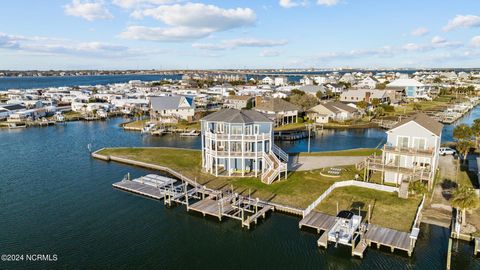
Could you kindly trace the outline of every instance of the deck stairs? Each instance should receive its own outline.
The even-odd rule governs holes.
[[[271,152],[267,153],[263,153],[263,162],[265,169],[261,177],[262,182],[266,184],[272,184],[276,179],[280,180],[282,173],[285,173],[285,178],[287,174],[288,155],[276,145],[273,145]]]

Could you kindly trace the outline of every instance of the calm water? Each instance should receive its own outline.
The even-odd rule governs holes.
[[[167,208],[160,202],[146,199],[115,190],[110,185],[129,171],[135,177],[149,172],[147,170],[90,159],[86,146],[89,142],[96,148],[111,146],[168,146],[198,148],[198,138],[183,138],[170,136],[158,137],[142,136],[138,133],[123,131],[117,126],[123,119],[113,119],[106,122],[72,122],[64,126],[0,131],[0,160],[2,175],[0,179],[0,253],[41,254],[57,254],[59,259],[56,263],[10,263],[0,262],[0,269],[44,269],[61,268],[90,269],[129,269],[133,268],[190,269],[205,268],[226,269],[444,269],[448,235],[448,230],[433,226],[424,225],[413,258],[408,258],[405,253],[392,254],[387,250],[368,249],[364,260],[351,258],[348,248],[330,248],[326,251],[316,248],[317,234],[298,230],[299,218],[280,214],[273,214],[251,231],[244,230],[237,221],[227,220],[220,222],[191,213],[187,213],[183,207]],[[472,258],[470,245],[460,242],[453,260],[454,269],[480,269],[480,260]],[[321,150],[322,139],[326,145],[324,149],[331,150],[336,141],[325,136],[315,139],[315,149]],[[374,130],[365,141],[366,147],[383,138]],[[348,132],[340,132],[338,137],[358,142],[359,135],[355,130],[349,138]],[[300,144],[292,144],[290,150],[303,149]]]
[[[17,89],[43,88],[54,87],[88,85],[102,85],[116,83],[125,83],[131,80],[154,81],[165,79],[171,79],[176,80],[182,77],[179,75],[103,75],[99,76],[82,76],[46,77],[6,77],[0,78],[0,90]]]

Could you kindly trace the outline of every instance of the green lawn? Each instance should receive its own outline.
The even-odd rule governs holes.
[[[141,120],[138,120],[123,124],[123,127],[130,128],[142,129],[149,120],[150,119],[145,119]]]
[[[314,152],[309,153],[305,152],[299,153],[300,156],[369,156],[375,153],[377,155],[381,155],[382,153],[383,152],[379,149],[371,148],[355,148],[357,149],[352,149],[336,151]]]
[[[274,131],[282,131],[291,130],[306,129],[306,123],[290,123],[292,124],[288,124],[280,126],[274,128]]]
[[[357,187],[347,187],[337,188],[315,209],[321,212],[333,215],[336,215],[337,207],[337,202],[340,210],[350,210],[357,214],[360,206],[361,214],[365,219],[368,215],[368,206],[371,205],[371,223],[384,227],[402,231],[409,232],[415,217],[416,211],[421,199],[417,198],[402,199],[398,197],[396,193],[392,193]]]
[[[323,193],[334,181],[349,180],[353,179],[356,172],[353,166],[345,166],[346,171],[340,178],[331,178],[320,175],[320,170],[297,172],[290,172],[287,180],[278,181],[270,185],[263,184],[259,178],[249,177],[244,178],[234,177],[216,177],[201,171],[201,152],[196,150],[165,148],[113,148],[103,150],[98,154],[116,156],[164,166],[171,168],[212,188],[223,188],[232,186],[238,192],[245,194],[251,193],[253,197],[258,197],[264,200],[271,200],[274,202],[301,208],[305,208]]]

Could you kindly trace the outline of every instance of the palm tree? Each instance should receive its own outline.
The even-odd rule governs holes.
[[[457,139],[458,140],[470,139],[472,136],[472,129],[466,124],[461,124],[457,126],[456,126],[453,131],[453,137]]]
[[[475,148],[478,148],[480,140],[480,119],[475,119],[471,127],[472,132],[474,137],[475,137]]]
[[[452,194],[451,204],[454,207],[461,210],[462,217],[461,220],[461,224],[465,226],[466,216],[466,210],[471,210],[476,209],[479,205],[480,201],[474,189],[470,187],[465,186],[461,186],[454,190]]]
[[[472,141],[463,139],[458,142],[456,147],[460,154],[461,153],[463,156],[463,163],[465,163],[467,156],[469,152],[472,147]]]

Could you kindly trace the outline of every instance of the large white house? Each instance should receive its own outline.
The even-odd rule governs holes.
[[[195,106],[193,98],[182,96],[157,96],[150,98],[150,115],[152,119],[161,122],[174,122],[180,120],[185,120],[189,121],[193,120],[195,112]]]
[[[414,79],[410,79],[406,78],[408,79],[398,79],[386,85],[387,90],[388,89],[399,90],[405,91],[405,96],[408,98],[428,98],[429,87],[422,83]]]
[[[430,188],[433,186],[434,177],[439,161],[439,150],[443,125],[423,113],[419,113],[401,121],[387,132],[387,142],[383,148],[383,153],[381,159],[372,160],[371,169],[383,172],[383,181],[387,183],[393,183],[400,186],[400,193],[407,193],[409,183],[416,181],[421,181],[427,183]]]
[[[216,176],[240,176],[244,177],[249,176],[261,177],[262,182],[269,184],[276,180],[281,178],[282,172],[287,178],[287,169],[288,155],[273,143],[273,122],[263,114],[259,112],[251,110],[223,109],[201,119],[202,149],[202,166],[205,171]]]

